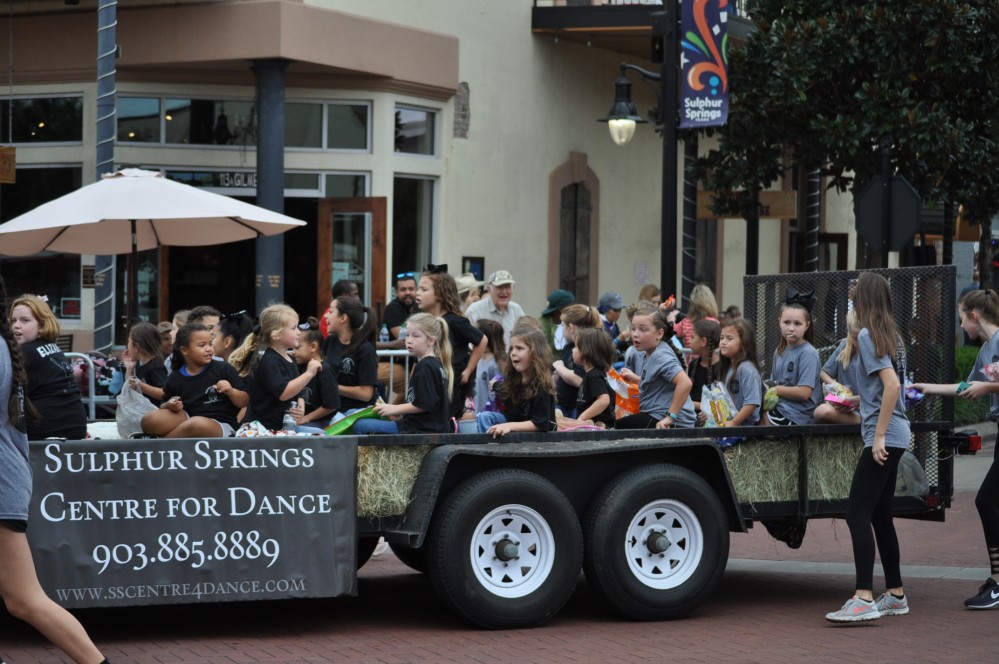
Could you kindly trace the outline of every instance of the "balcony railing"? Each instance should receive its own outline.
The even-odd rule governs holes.
[[[614,6],[637,5],[662,5],[662,0],[534,0],[534,7],[589,6]],[[733,4],[736,16],[747,16],[746,9],[746,5],[751,0],[734,0]]]

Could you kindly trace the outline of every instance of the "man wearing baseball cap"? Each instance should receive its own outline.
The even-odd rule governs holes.
[[[508,345],[515,321],[524,315],[524,311],[520,305],[512,301],[513,287],[515,282],[511,273],[505,270],[498,270],[490,275],[487,281],[487,295],[469,306],[466,312],[466,317],[474,324],[481,319],[490,319],[498,322],[504,327],[504,341]]]

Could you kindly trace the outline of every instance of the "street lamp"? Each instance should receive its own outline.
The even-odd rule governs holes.
[[[661,72],[657,73],[626,63],[620,64],[621,76],[615,82],[615,100],[608,114],[598,120],[607,123],[612,138],[617,145],[624,145],[632,139],[637,124],[647,122],[638,113],[631,99],[631,81],[626,77],[629,70],[638,73],[643,79],[658,82],[658,107],[655,118],[657,129],[661,128],[663,146],[661,228],[661,285],[664,293],[676,293],[677,221],[677,134],[678,78],[677,1],[667,0],[664,4],[665,11],[652,13],[653,61],[662,62]]]

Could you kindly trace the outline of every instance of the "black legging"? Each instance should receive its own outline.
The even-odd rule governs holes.
[[[990,558],[991,574],[999,574],[999,555],[996,555],[999,548],[999,465],[996,461],[999,457],[999,445],[997,445],[994,460],[982,483],[975,500],[975,504],[979,513]]]
[[[884,571],[887,588],[902,587],[899,546],[893,523],[892,505],[895,491],[898,464],[905,449],[887,446],[888,458],[882,467],[873,460],[872,449],[869,445],[862,450],[853,478],[848,502],[846,519],[851,534],[856,570],[856,589],[873,591],[873,571],[875,559],[875,539]]]
[[[618,419],[615,423],[615,429],[655,429],[659,419],[647,413],[640,413],[629,415]]]

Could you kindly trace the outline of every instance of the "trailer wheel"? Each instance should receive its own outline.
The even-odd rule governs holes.
[[[717,494],[705,480],[685,468],[662,464],[645,466],[623,473],[605,486],[592,503],[585,522],[585,570],[587,579],[598,595],[623,614],[637,620],[659,620],[679,618],[688,614],[709,597],[719,583],[728,558],[729,540],[726,515]]]
[[[444,499],[433,522],[426,545],[430,578],[441,599],[461,615],[477,625],[491,629],[507,629],[538,625],[552,618],[570,597],[578,580],[582,557],[582,533],[577,515],[565,495],[552,483],[539,475],[522,470],[505,469],[485,472],[463,482]]]
[[[425,547],[418,548],[406,547],[399,544],[390,544],[390,547],[398,559],[407,566],[416,571],[422,573],[427,573],[427,557]]]

